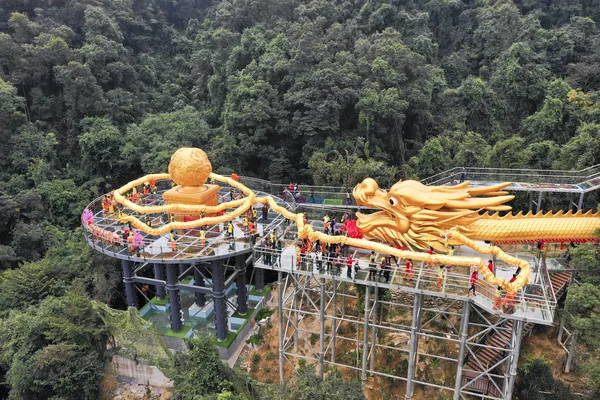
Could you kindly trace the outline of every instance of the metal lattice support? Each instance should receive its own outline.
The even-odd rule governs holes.
[[[469,302],[463,302],[461,322],[460,332],[459,336],[460,340],[459,349],[459,354],[458,358],[454,392],[453,396],[453,400],[459,400],[460,398],[461,383],[466,349],[468,335],[469,321]]]
[[[241,315],[245,315],[248,311],[248,296],[246,282],[246,255],[237,255],[236,258],[236,266],[235,266],[237,277],[237,312]]]
[[[205,282],[204,277],[200,270],[200,266],[196,265],[194,267],[194,282],[196,286],[203,287],[205,286]],[[199,292],[195,292],[195,301],[196,305],[200,307],[204,307],[206,303],[206,297],[204,293]]]
[[[164,281],[164,267],[162,264],[158,263],[154,263],[153,267],[154,271],[154,279],[158,281]],[[163,285],[157,283],[155,286],[156,290],[156,297],[162,301],[165,297],[165,289]]]
[[[296,371],[297,359],[315,363],[320,374],[330,366],[354,371],[365,385],[376,379],[394,379],[406,382],[405,399],[412,398],[417,386],[440,391],[450,399],[466,399],[472,396],[489,399],[504,399],[513,388],[520,345],[520,340],[529,324],[488,314],[470,301],[420,294],[398,292],[403,300],[383,298],[383,289],[378,282],[364,281],[353,287],[336,275],[326,277],[307,274],[305,270],[285,272],[278,271],[278,295],[280,379]],[[422,366],[433,364],[425,359],[456,366],[456,374],[444,382],[431,382],[422,371]],[[408,317],[398,322],[390,322],[388,315],[392,311]],[[509,338],[506,346],[495,344],[498,335]],[[446,349],[442,354],[428,349],[439,345]],[[364,296],[360,294],[359,285],[364,287]],[[492,353],[492,359],[485,358]]]
[[[213,285],[212,290],[212,295],[214,303],[216,336],[218,341],[224,341],[227,339],[228,329],[227,314],[225,298],[224,269],[222,266],[222,260],[214,260],[211,262],[212,280]]]
[[[179,294],[179,290],[177,286],[178,280],[177,269],[177,265],[171,264],[166,264],[167,285],[167,290],[169,298],[169,303],[170,307],[169,309],[171,329],[175,332],[179,332],[182,326],[181,317],[181,308]]]
[[[507,361],[505,385],[504,398],[510,400],[512,396],[513,389],[517,372],[517,367],[521,343],[522,340],[524,323],[521,321],[516,321],[513,323],[512,340],[512,351]]]
[[[254,285],[256,290],[261,292],[264,288],[264,273],[263,269],[259,268],[254,268]]]
[[[134,283],[132,279],[134,274],[133,269],[133,262],[126,260],[122,260],[123,281],[124,283],[126,295],[126,302],[128,307],[137,307],[137,295],[136,295]]]
[[[412,397],[414,389],[414,381],[416,364],[418,356],[418,342],[419,336],[418,334],[421,328],[422,306],[422,295],[417,293],[414,297],[413,314],[411,327],[411,331],[409,355],[409,361],[407,381],[406,392],[405,398],[409,399]]]

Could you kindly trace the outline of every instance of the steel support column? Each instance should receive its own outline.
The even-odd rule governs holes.
[[[320,289],[320,337],[319,360],[319,376],[322,381],[324,377],[324,364],[325,342],[325,287],[325,281],[322,277],[319,281]]]
[[[504,391],[504,399],[509,400],[512,398],[512,394],[517,373],[517,367],[523,333],[524,324],[522,320],[513,320],[512,339],[512,349],[508,361]]]
[[[411,329],[411,333],[409,351],[409,362],[407,376],[406,390],[405,399],[409,399],[412,397],[414,390],[414,383],[416,366],[418,355],[418,334],[421,328],[422,306],[422,295],[417,293],[414,296],[413,311]]]
[[[158,263],[154,263],[153,265],[154,273],[154,279],[161,281],[164,281],[164,267],[162,264]],[[156,297],[162,301],[165,297],[165,290],[163,286],[161,285],[155,285],[156,289]]]
[[[572,362],[576,349],[577,330],[574,330],[571,336],[571,342],[570,342],[568,354],[566,363],[565,368],[565,372],[570,372],[572,364]]]
[[[379,288],[377,285],[374,289],[374,293],[373,308],[372,316],[371,339],[371,349],[370,366],[370,370],[373,371],[374,369],[375,356],[376,344],[376,338],[377,312],[378,302]]]
[[[460,400],[460,392],[462,384],[462,374],[464,363],[466,349],[466,345],[468,336],[469,314],[469,301],[463,301],[461,323],[459,335],[460,344],[459,345],[459,353],[457,361],[457,368],[453,400]]]
[[[187,264],[183,263],[179,263],[179,276],[182,276],[186,270],[187,268]]]
[[[346,317],[346,284],[345,280],[342,284],[342,298],[341,313],[341,317],[344,318]]]
[[[294,348],[296,351],[298,345],[299,337],[299,328],[298,330],[299,322],[298,297],[300,281],[298,280],[303,279],[301,275],[297,275],[289,281],[293,284],[292,312],[290,311],[293,321],[293,326],[296,327],[293,331],[293,342]],[[302,289],[306,290],[306,286]]]
[[[254,271],[254,285],[256,290],[261,292],[264,288],[264,272],[262,268],[256,268],[255,266]],[[276,255],[272,255],[273,258]]]
[[[333,280],[333,285],[332,308],[332,329],[331,352],[331,362],[335,362],[336,352],[337,320],[336,322],[337,310],[337,282]]]
[[[177,287],[178,280],[178,276],[175,264],[166,264],[167,286],[167,291],[169,298],[170,309],[169,309],[171,329],[175,332],[180,332],[182,324],[181,319],[181,311],[179,295],[179,290]]]
[[[584,198],[585,192],[581,192],[579,198],[577,208],[578,211],[582,209],[583,205]]]
[[[283,284],[282,277],[283,273],[279,269],[278,274],[278,322],[279,350],[279,379],[282,383],[284,379],[284,338],[283,315]]]
[[[123,280],[125,288],[126,302],[128,307],[137,307],[137,297],[135,289],[135,285],[133,281],[134,272],[133,271],[133,262],[128,260],[122,260],[122,264]]]
[[[561,320],[558,333],[558,340],[561,344],[562,342],[563,334],[566,321],[567,317],[566,302],[565,300],[564,306],[562,311]]]
[[[216,335],[218,341],[224,341],[227,339],[228,329],[227,312],[225,298],[224,275],[224,269],[222,266],[222,260],[213,260],[211,263],[213,285],[212,290],[212,295],[214,303]]]
[[[362,359],[361,378],[363,386],[366,384],[366,378],[367,380],[366,372],[368,356],[368,335],[369,319],[370,285],[366,285],[365,300],[365,312],[364,316],[363,337],[363,350]]]
[[[245,255],[239,255],[236,257],[237,287],[237,310],[240,315],[245,315],[248,311],[248,296],[246,284],[246,270]]]
[[[539,212],[541,209],[543,197],[543,193],[541,190],[538,195],[538,198],[536,206],[536,213],[540,213]]]
[[[200,273],[199,268],[200,268],[197,264],[194,269],[194,282],[196,286],[204,287],[205,283],[203,275]],[[206,303],[206,297],[204,293],[195,292],[195,304],[199,307],[204,307]]]

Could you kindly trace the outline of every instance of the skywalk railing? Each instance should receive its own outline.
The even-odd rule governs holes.
[[[201,239],[201,228],[182,229],[173,231],[175,239],[172,243],[169,233],[157,236],[149,235],[140,230],[134,230],[138,235],[135,241],[123,236],[122,228],[128,225],[118,220],[119,212],[116,203],[112,208],[112,212],[104,210],[101,202],[105,195],[97,198],[85,207],[92,213],[94,229],[82,217],[81,221],[87,241],[91,246],[108,255],[123,259],[130,259],[152,262],[170,262],[195,258],[223,256],[229,253],[249,252],[253,244],[253,236],[244,231],[240,218],[234,220],[234,237],[227,237],[225,224],[208,225],[204,227],[205,236]],[[170,181],[158,181],[156,194],[139,194],[138,204],[144,206],[156,206],[165,204],[162,194],[171,188]],[[147,214],[139,214],[127,209],[123,209],[123,214],[134,216],[154,227],[168,223],[172,219],[172,214],[167,212]],[[262,223],[257,225],[258,231],[262,234],[283,221],[283,216],[269,210],[268,215],[268,224]],[[228,185],[221,188],[219,194],[220,202],[229,200],[231,196]],[[291,205],[275,197],[277,204],[290,210]],[[258,222],[262,221],[262,212],[258,209]],[[267,193],[257,191],[257,195],[261,196]],[[239,197],[239,192],[235,192],[233,198]]]
[[[328,279],[343,280],[359,284],[372,285],[410,292],[420,292],[430,295],[455,298],[467,298],[470,285],[470,267],[453,267],[445,270],[440,279],[440,264],[429,266],[425,263],[415,263],[411,280],[406,277],[407,272],[404,264],[405,260],[398,260],[398,264],[392,259],[390,266],[382,269],[382,263],[377,261],[374,268],[369,260],[370,252],[360,248],[348,247],[342,250],[341,257],[324,255],[320,260],[310,252],[297,254],[297,249],[302,245],[302,241],[297,239],[295,225],[283,225],[283,229],[276,239],[284,245],[281,251],[267,245],[266,239],[257,242],[254,248],[255,265],[262,268],[306,275],[313,275]],[[474,302],[492,312],[503,313],[512,318],[546,324],[551,323],[556,306],[556,302],[552,295],[551,286],[545,276],[540,276],[522,289],[513,299],[501,290],[501,299],[497,298],[497,288],[483,279],[478,279],[476,285],[477,296],[473,297]],[[353,262],[349,277],[348,275],[347,255],[359,263],[360,270],[356,273]],[[389,267],[389,281],[383,274]],[[387,255],[377,254],[377,260]],[[543,272],[538,269],[535,274]]]
[[[600,165],[596,165],[579,171],[565,170],[520,169],[494,168],[478,168],[472,167],[466,168],[458,167],[447,170],[421,180],[425,185],[441,185],[454,182],[459,182],[467,180],[482,182],[512,182],[525,183],[548,184],[562,184],[579,185],[594,179],[600,177]]]

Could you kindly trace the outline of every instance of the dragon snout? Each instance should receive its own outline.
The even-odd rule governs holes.
[[[379,187],[377,183],[374,179],[370,178],[365,178],[358,186],[359,190],[361,191],[364,196],[372,197],[379,189]]]

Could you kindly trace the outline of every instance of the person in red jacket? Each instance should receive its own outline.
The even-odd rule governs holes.
[[[472,290],[473,296],[476,296],[475,287],[476,282],[478,278],[478,271],[476,270],[474,271],[473,271],[470,277],[470,287],[468,291],[468,295],[470,295]]]
[[[408,278],[411,282],[413,279],[413,269],[414,265],[411,259],[410,260],[409,258],[405,264],[405,273],[403,277],[403,279],[407,279]]]

